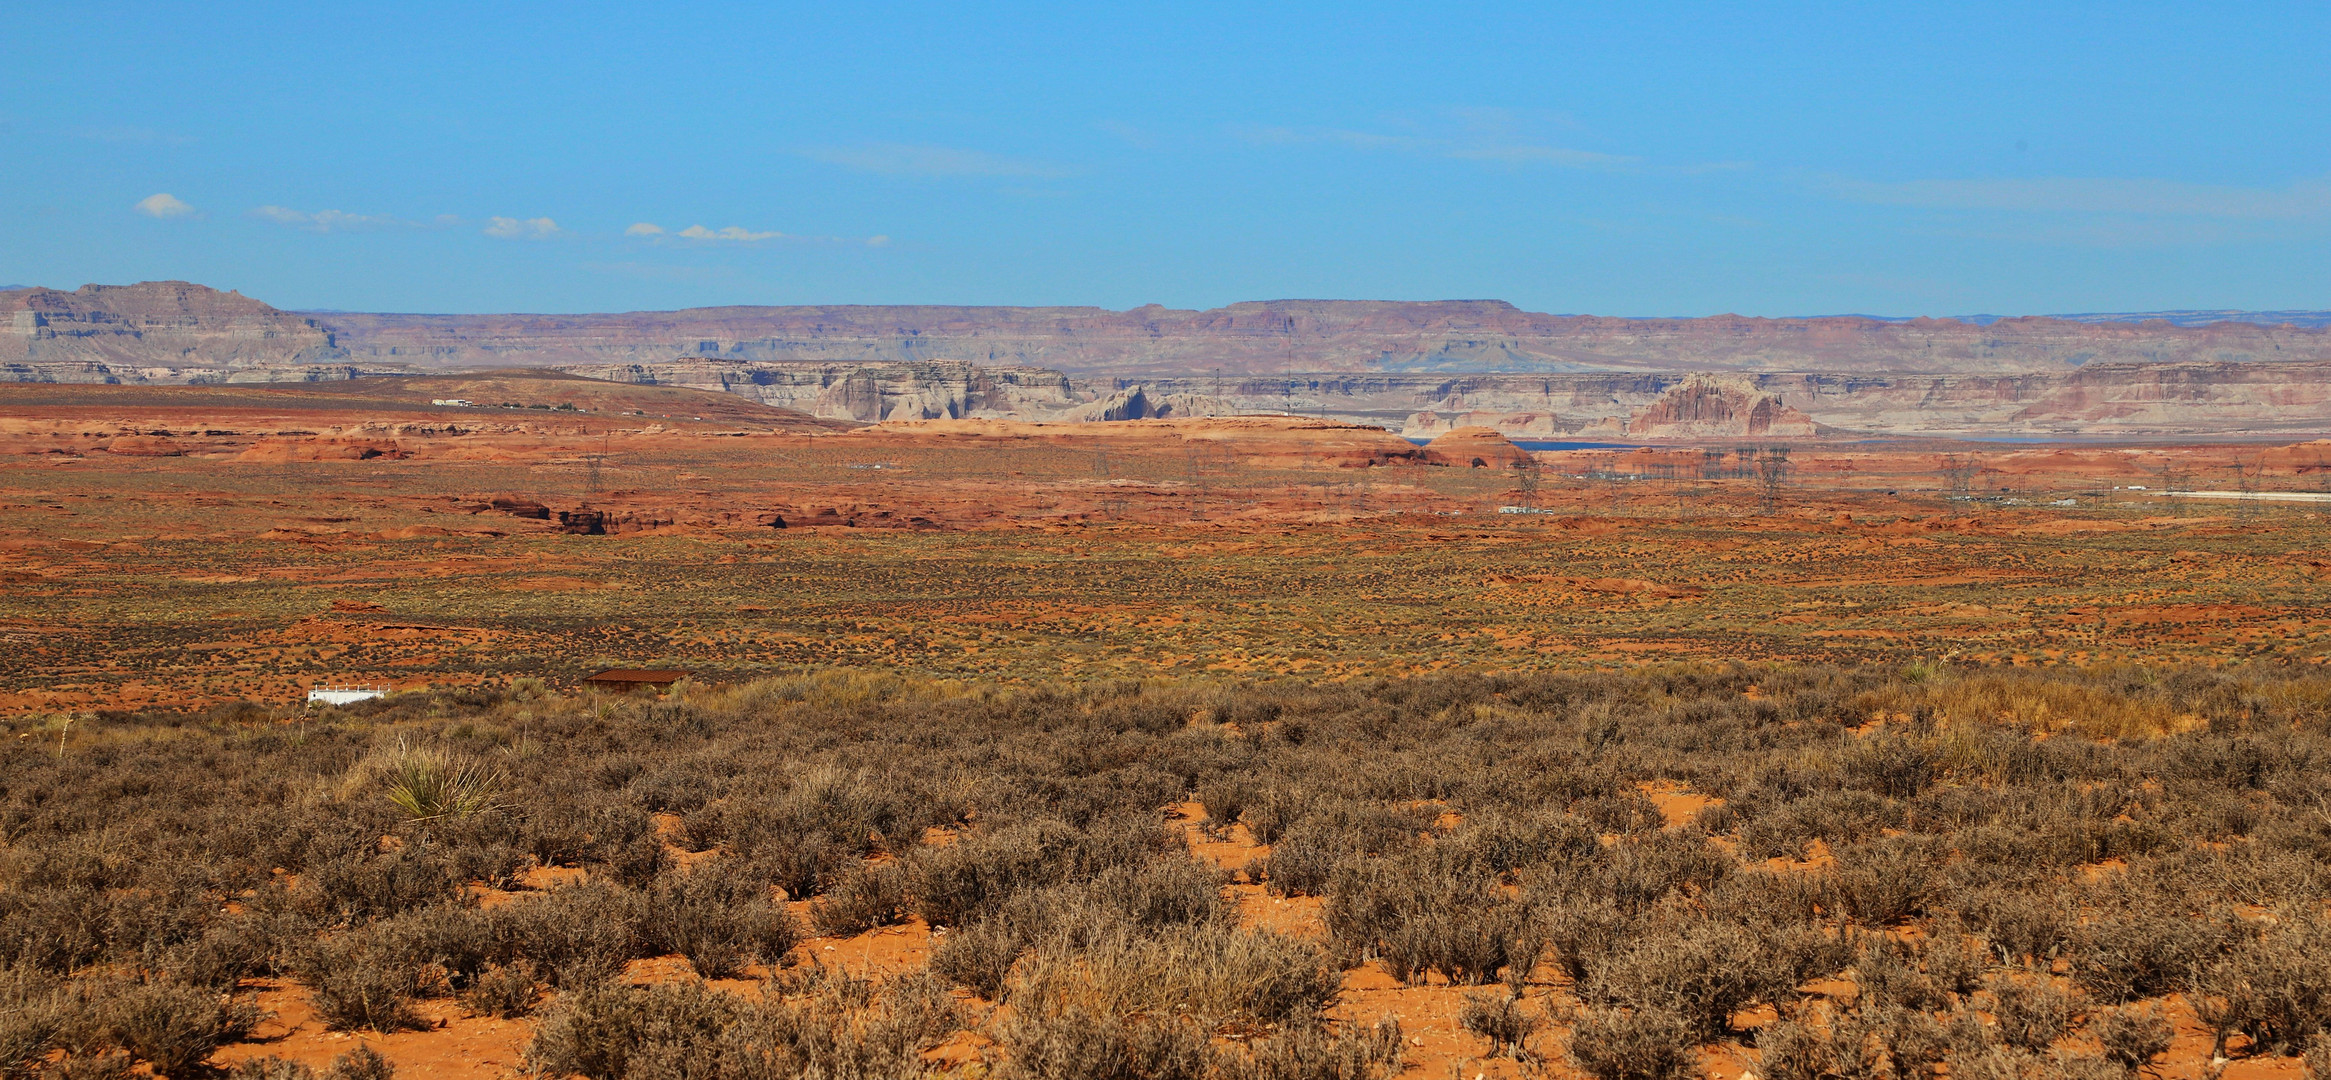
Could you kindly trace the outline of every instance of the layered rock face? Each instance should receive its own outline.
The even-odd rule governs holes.
[[[265,372],[273,382],[346,377],[348,354],[337,346],[332,334],[311,318],[279,310],[255,299],[184,282],[150,282],[124,286],[87,285],[73,292],[31,288],[0,293],[0,362],[20,381],[186,381],[190,368],[213,382],[239,374]]]
[[[669,362],[615,365],[569,365],[560,369],[571,374],[617,382],[721,391],[822,417],[870,422],[892,419],[952,419],[1023,416],[1049,417],[1084,401],[1063,373],[1041,369],[985,367],[962,362],[846,364],[787,364],[746,361],[689,359]]]
[[[1052,368],[1082,376],[1259,375],[1290,372],[1890,371],[2015,373],[2067,370],[2082,364],[2115,361],[2245,361],[2331,357],[2331,332],[2229,321],[2188,328],[2165,322],[2092,324],[2052,318],[2011,318],[1980,325],[1948,319],[1762,318],[1630,319],[1539,314],[1499,301],[1268,301],[1208,310],[904,306],[734,307],[596,315],[330,315],[322,318],[354,356],[368,362],[432,366],[633,364],[692,358],[858,365],[952,360],[992,366]]]

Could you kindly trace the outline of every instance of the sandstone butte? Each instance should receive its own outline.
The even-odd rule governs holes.
[[[1433,464],[1463,467],[1481,467],[1503,469],[1528,466],[1533,463],[1530,455],[1492,427],[1465,427],[1452,430],[1431,440],[1424,448],[1427,461]]]

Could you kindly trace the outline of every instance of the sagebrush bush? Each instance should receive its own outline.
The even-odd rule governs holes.
[[[1527,1060],[1527,1039],[1544,1023],[1544,1017],[1523,1008],[1521,1000],[1513,994],[1466,994],[1459,1015],[1460,1027],[1489,1041],[1489,1057],[1509,1053],[1517,1060]]]
[[[1572,1025],[1568,1053],[1574,1066],[1597,1080],[1677,1080],[1696,1069],[1699,1057],[1695,1024],[1680,1015],[1654,1007],[1632,1011],[1591,1007]]]
[[[812,922],[818,934],[828,936],[851,936],[876,927],[893,925],[903,920],[908,914],[907,871],[896,862],[855,867],[845,873],[812,910]]]
[[[2104,1057],[2118,1065],[2130,1076],[2150,1066],[2154,1058],[2167,1051],[2173,1041],[2174,1027],[2159,1011],[2117,1008],[2099,1011],[2091,1017],[2090,1028],[2100,1046]]]
[[[71,1009],[88,1045],[101,1050],[119,1050],[149,1064],[158,1077],[189,1077],[201,1075],[208,1057],[220,1047],[245,1038],[265,1016],[256,1004],[205,988],[157,981],[137,983],[104,983],[85,986]]]
[[[653,951],[677,953],[688,958],[702,978],[723,978],[740,973],[751,963],[782,964],[801,938],[801,928],[790,912],[772,901],[766,884],[731,872],[717,859],[686,873],[668,876],[656,882],[645,901],[639,929]]]

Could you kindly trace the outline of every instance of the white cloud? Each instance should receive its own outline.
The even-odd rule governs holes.
[[[623,233],[628,236],[659,236],[664,234],[665,230],[656,224],[645,222],[639,222],[628,226]]]
[[[980,151],[923,145],[874,143],[851,147],[822,147],[799,150],[802,157],[869,172],[892,175],[957,176],[1004,176],[1058,178],[1069,175],[1069,169],[1038,160],[1009,158]]]
[[[153,217],[166,219],[183,216],[193,213],[196,208],[168,193],[155,193],[135,204],[135,210]]]
[[[1939,179],[1884,183],[1844,179],[1831,181],[1835,191],[1844,198],[1866,203],[1927,208],[2269,220],[2331,218],[2331,184],[2321,180],[2302,181],[2281,189],[2206,185],[2159,179],[2043,177],[2023,179]]]
[[[418,228],[419,224],[390,216],[359,214],[330,209],[306,212],[275,205],[264,205],[251,210],[248,215],[254,218],[318,233],[376,230],[390,228]]]
[[[537,240],[554,238],[566,234],[552,218],[544,217],[523,220],[506,217],[496,216],[489,218],[483,233],[488,236],[507,239],[530,239]]]
[[[780,238],[786,234],[773,231],[756,232],[732,225],[718,230],[711,230],[699,224],[680,231],[677,235],[683,238],[696,241],[751,243]]]

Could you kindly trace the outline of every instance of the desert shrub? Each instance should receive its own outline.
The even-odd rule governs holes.
[[[1406,1048],[1398,1018],[1387,1015],[1365,1029],[1349,1023],[1331,1037],[1320,1023],[1291,1020],[1273,1034],[1248,1042],[1246,1055],[1226,1054],[1217,1057],[1215,1076],[1222,1080],[1381,1080],[1401,1073]]]
[[[1012,967],[1028,945],[1024,937],[1002,919],[984,919],[966,926],[959,926],[948,932],[934,949],[928,962],[931,972],[952,984],[964,987],[991,1001],[1001,997]]]
[[[1574,898],[1555,902],[1540,911],[1539,926],[1556,964],[1573,981],[1584,982],[1599,966],[1636,928],[1637,920],[1620,910],[1606,899]]]
[[[1224,775],[1209,781],[1198,788],[1196,798],[1205,809],[1207,819],[1203,824],[1216,835],[1226,834],[1231,826],[1240,822],[1248,806],[1256,802],[1258,793],[1250,780],[1239,775]]]
[[[1867,927],[1885,926],[1922,912],[1940,883],[1938,871],[1943,857],[1936,845],[1922,837],[1887,837],[1841,850],[1828,876],[1829,896],[1837,907]]]
[[[360,1045],[354,1049],[337,1057],[325,1073],[326,1080],[393,1080],[396,1068],[377,1051],[368,1045]]]
[[[1997,887],[1975,890],[1958,898],[1958,909],[1968,925],[1980,932],[2002,962],[2045,964],[2069,944],[2075,927],[2068,902],[2054,894],[2054,889],[2044,894]]]
[[[1865,1008],[1896,1008],[1923,1010],[1939,1007],[1944,1004],[1942,991],[1933,980],[1902,954],[1898,946],[1883,936],[1872,936],[1861,949],[1854,966],[1855,982],[1864,999],[1856,999]]]
[[[1058,1011],[1015,1015],[1005,1028],[1002,1042],[1011,1055],[999,1074],[1009,1080],[1204,1080],[1214,1073],[1216,1055],[1203,1032],[1193,1025],[1170,1018],[1148,1021],[1134,1020],[1072,1006]]]
[[[1256,842],[1263,844],[1277,844],[1284,834],[1287,826],[1302,815],[1306,808],[1300,797],[1293,792],[1282,788],[1268,787],[1250,795],[1243,811],[1243,818]]]
[[[540,895],[521,896],[486,913],[498,940],[497,956],[505,960],[522,956],[539,966],[544,980],[560,990],[589,984],[618,974],[627,961],[657,954],[640,925],[645,918],[643,896],[617,886],[596,882],[564,886]]]
[[[994,910],[1019,889],[1045,886],[1057,881],[1074,835],[1064,826],[1041,823],[1027,823],[991,830],[976,830],[943,847],[918,850],[909,862],[909,888],[918,914],[934,926],[958,926]]]
[[[606,805],[594,809],[586,820],[589,839],[582,852],[583,860],[597,876],[635,888],[645,886],[670,865],[669,854],[656,832],[653,820],[645,811],[630,806]]]
[[[342,923],[356,923],[459,897],[464,880],[451,857],[439,845],[414,842],[384,853],[362,837],[334,838],[338,851],[309,865],[301,878],[303,904],[321,918]]]
[[[1679,1080],[1697,1067],[1699,1039],[1693,1023],[1674,1012],[1656,1008],[1637,1009],[1589,1008],[1572,1027],[1568,1052],[1575,1067],[1597,1080]]]
[[[789,911],[772,902],[766,886],[741,875],[725,873],[718,859],[693,871],[660,879],[647,896],[640,932],[653,949],[687,956],[702,978],[721,978],[736,974],[755,961],[780,964],[800,940],[800,927]]]
[[[1134,927],[1154,928],[1221,922],[1233,914],[1222,895],[1223,875],[1213,867],[1183,855],[1166,855],[1135,865],[1110,866],[1093,877],[1084,891],[1094,902],[1112,910]]]
[[[1321,894],[1332,880],[1337,869],[1345,860],[1358,854],[1343,836],[1324,824],[1316,825],[1307,821],[1288,828],[1276,843],[1262,865],[1269,892],[1285,896]]]
[[[1773,1080],[1873,1080],[1890,1075],[1884,1049],[1870,1025],[1857,1015],[1831,1016],[1825,1024],[1811,1024],[1786,1019],[1768,1026],[1758,1036],[1760,1074]]]
[[[272,914],[247,912],[223,917],[206,927],[199,938],[173,945],[148,962],[150,967],[184,983],[232,991],[242,979],[280,974],[286,958],[314,935],[315,927],[306,919],[290,913]]]
[[[1460,1027],[1488,1040],[1490,1057],[1509,1052],[1519,1061],[1527,1057],[1526,1041],[1544,1022],[1544,1017],[1524,1010],[1519,998],[1509,994],[1492,994],[1475,993],[1466,995],[1459,1013]]]
[[[1969,933],[1956,915],[1935,920],[1919,948],[1925,971],[1937,992],[1962,998],[1980,988],[1985,967],[1991,955],[1989,943],[1985,939]]]
[[[1773,989],[1772,975],[1757,936],[1738,925],[1662,911],[1662,916],[1650,920],[1597,964],[1576,993],[1592,1007],[1622,1007],[1680,1018],[1696,1038],[1706,1042],[1721,1037],[1728,1029],[1731,1015]]]
[[[1435,846],[1442,864],[1458,872],[1484,874],[1508,879],[1524,868],[1592,863],[1603,854],[1598,837],[1584,821],[1568,815],[1536,814],[1513,816],[1487,811],[1472,815]]]
[[[2153,1059],[2169,1049],[2175,1032],[2170,1022],[2155,1009],[2115,1009],[2099,1010],[2091,1019],[2089,1028],[2098,1041],[2104,1057],[2118,1065],[2130,1076],[2151,1065]]]
[[[1901,826],[1905,814],[1900,804],[1880,794],[1862,790],[1822,791],[1763,811],[1738,829],[1744,853],[1760,857],[1786,856],[1796,858],[1804,856],[1811,841],[1818,838],[1834,847],[1876,836],[1885,828]]]
[[[294,961],[295,976],[308,988],[314,1008],[330,1029],[340,1031],[367,1029],[382,1032],[422,1028],[426,1024],[412,1008],[413,1002],[437,989],[442,976],[439,970],[400,954],[385,932],[369,930],[351,932],[309,945]]]
[[[1348,958],[1374,954],[1394,977],[1413,982],[1432,970],[1454,982],[1479,984],[1493,980],[1508,964],[1533,962],[1540,948],[1536,927],[1522,905],[1497,892],[1491,876],[1451,877],[1438,875],[1418,858],[1360,860],[1343,866],[1330,889],[1322,914],[1333,940]]]
[[[1624,834],[1654,832],[1663,827],[1665,820],[1654,800],[1642,791],[1628,788],[1614,792],[1583,799],[1569,807],[1570,812],[1602,832]]]
[[[85,987],[72,1007],[74,1022],[91,1048],[122,1051],[150,1064],[157,1076],[182,1077],[200,1075],[208,1056],[222,1046],[245,1038],[266,1014],[250,1001],[227,997],[208,989],[164,982],[98,984]]]
[[[1940,767],[1933,749],[1925,740],[1888,731],[1851,743],[1837,757],[1844,783],[1850,788],[1873,793],[1891,799],[1909,799],[1923,793],[1935,780]]]
[[[111,907],[106,893],[83,885],[0,891],[0,951],[0,960],[57,974],[66,974],[103,958],[109,950]]]
[[[2197,977],[2190,999],[2204,1024],[2214,1030],[2220,1051],[2229,1034],[2238,1031],[2248,1036],[2259,1050],[2276,1053],[2303,1046],[2316,1034],[2331,1030],[2331,927],[2318,918],[2294,918],[2240,945]]]
[[[2044,979],[1999,976],[1986,983],[1993,997],[1993,1010],[1999,1037],[2009,1046],[2032,1052],[2042,1051],[2068,1031],[2079,1011],[2077,998]]]
[[[476,909],[447,904],[414,910],[342,936],[349,942],[367,941],[365,952],[383,962],[429,971],[457,990],[468,986],[472,979],[505,952],[492,919]]]
[[[655,1075],[654,1064],[683,1061],[688,1054],[702,1055],[704,1066],[710,1066],[723,1032],[745,1026],[750,1006],[741,999],[694,983],[640,987],[603,983],[563,993],[544,1016],[524,1055],[527,1065],[535,1072],[554,1075],[578,1075],[594,1080],[624,1080],[629,1077]]]
[[[2318,1033],[2309,1037],[2301,1057],[2304,1073],[2311,1080],[2324,1080],[2331,1077],[2331,1034]]]
[[[1057,1011],[1073,1006],[1113,1015],[1184,1012],[1206,1022],[1271,1024],[1301,1012],[1323,1010],[1338,994],[1344,977],[1325,949],[1307,940],[1260,930],[1200,926],[1137,934],[1115,932],[1075,947],[1059,938],[1039,942],[1012,972],[1006,991],[1016,1010]]]
[[[2154,903],[2092,918],[2073,932],[2070,950],[2072,976],[2091,994],[2104,1002],[2116,1004],[2156,997],[2188,986],[2196,973],[2209,964],[2232,942],[2232,927],[2223,915],[2196,917]]]
[[[1621,910],[1633,913],[1643,912],[1673,893],[1706,890],[1732,872],[1736,860],[1707,841],[1705,834],[1688,828],[1629,838],[1612,847],[1607,856],[1573,879],[1586,890],[1608,895]]]
[[[905,919],[908,905],[906,868],[896,863],[857,866],[844,875],[812,910],[812,921],[818,935],[848,937],[879,926],[893,925]]]
[[[226,1074],[229,1080],[315,1080],[316,1072],[305,1064],[271,1055],[238,1061]]]
[[[29,1075],[32,1065],[48,1053],[65,1029],[68,1003],[55,980],[31,968],[0,969],[0,1077],[14,1078]]]
[[[916,1055],[955,1023],[950,1006],[913,978],[880,990],[861,980],[819,973],[802,980],[774,984],[763,1001],[753,1002],[694,983],[641,987],[604,983],[561,994],[544,1014],[525,1055],[529,1067],[542,1074],[579,1075],[595,1080],[640,1080],[676,1076],[914,1076],[927,1071]]]
[[[480,972],[460,994],[461,1003],[473,1015],[510,1019],[525,1016],[531,1012],[539,995],[540,983],[535,965],[529,960],[519,959],[507,964],[495,964]]]

